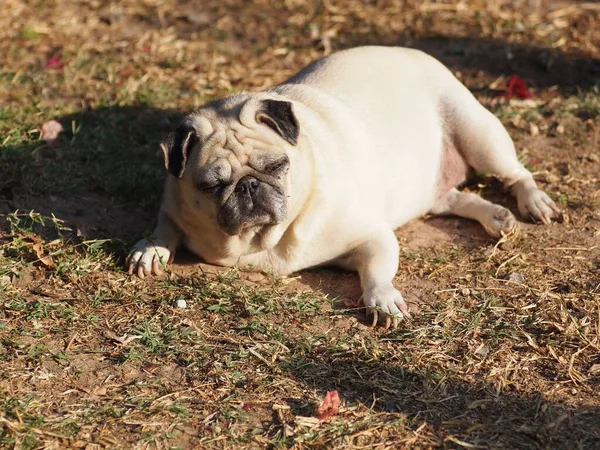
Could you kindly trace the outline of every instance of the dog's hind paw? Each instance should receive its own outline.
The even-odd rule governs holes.
[[[513,214],[506,208],[499,205],[493,205],[492,215],[489,220],[481,222],[487,232],[492,236],[498,238],[505,234],[509,234],[517,226],[517,222]]]

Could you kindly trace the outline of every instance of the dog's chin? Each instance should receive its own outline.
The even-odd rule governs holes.
[[[217,221],[220,229],[225,233],[231,236],[236,236],[240,235],[246,231],[251,230],[260,231],[259,228],[277,225],[283,221],[285,217],[285,205],[276,205],[279,207],[274,210],[269,210],[264,207],[258,206],[245,213],[241,213],[240,209],[230,207],[226,204],[220,210],[217,217]]]
[[[259,232],[261,228],[275,225],[280,222],[265,218],[264,220],[243,220],[238,223],[234,224],[228,224],[226,225],[220,224],[220,228],[222,231],[230,236],[238,236],[242,234],[247,231],[254,230],[255,232]]]

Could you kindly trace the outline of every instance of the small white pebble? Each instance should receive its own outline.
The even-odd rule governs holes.
[[[174,302],[174,306],[177,308],[179,308],[183,309],[187,307],[187,303],[186,300],[182,299],[179,299]]]

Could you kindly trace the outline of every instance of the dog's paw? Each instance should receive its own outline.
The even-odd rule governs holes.
[[[491,217],[483,225],[486,231],[492,236],[498,238],[502,236],[502,234],[508,234],[513,231],[517,224],[517,222],[513,214],[506,208],[499,205],[494,205],[493,208]]]
[[[530,218],[535,221],[540,221],[546,224],[550,224],[552,218],[560,218],[561,212],[555,203],[546,193],[539,189],[535,188],[532,188],[527,190],[518,196],[518,206],[520,214],[525,218]]]
[[[174,254],[167,247],[145,239],[142,239],[133,247],[127,259],[128,273],[131,275],[136,274],[141,278],[151,274],[159,275],[162,274],[162,268],[172,261]]]
[[[385,328],[388,329],[392,324],[395,329],[399,321],[404,317],[410,318],[408,307],[399,291],[390,284],[389,285],[379,286],[366,290],[363,294],[362,299],[368,313],[372,314],[373,318],[372,327],[378,323],[379,319],[385,317]]]

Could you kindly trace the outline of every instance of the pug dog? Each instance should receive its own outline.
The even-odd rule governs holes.
[[[440,61],[415,49],[370,46],[344,50],[319,59],[283,83],[260,93],[242,93],[210,103],[188,116],[161,146],[169,174],[154,236],[137,242],[128,259],[128,271],[141,277],[162,272],[160,268],[172,260],[178,246],[183,245],[209,263],[285,275],[314,266],[331,265],[358,272],[362,289],[362,299],[375,324],[381,319],[387,328],[409,314],[408,307],[393,282],[399,263],[399,245],[393,230],[422,215],[456,215],[478,221],[493,238],[512,231],[518,225],[513,214],[506,208],[457,189],[471,170],[497,175],[516,198],[520,215],[548,224],[561,213],[553,201],[538,188],[530,172],[518,161],[513,142],[499,120],[479,103]]]

